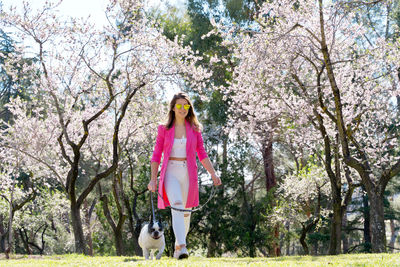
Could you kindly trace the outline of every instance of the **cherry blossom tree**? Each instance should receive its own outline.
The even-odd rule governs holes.
[[[392,60],[398,55],[399,45],[380,38],[370,42],[365,40],[365,28],[355,20],[355,15],[351,9],[343,8],[343,1],[327,2],[322,0],[294,2],[283,0],[263,4],[258,20],[259,24],[257,30],[237,35],[225,32],[226,43],[232,44],[238,65],[234,72],[234,80],[225,92],[232,100],[232,109],[236,114],[231,121],[239,131],[253,134],[255,139],[261,141],[268,134],[272,133],[281,140],[298,148],[299,154],[301,150],[315,151],[322,140],[326,152],[335,150],[328,147],[338,138],[338,144],[341,149],[337,156],[345,165],[357,172],[368,193],[371,209],[372,251],[377,252],[385,252],[385,227],[383,213],[383,193],[390,179],[400,172],[400,159],[397,153],[392,153],[398,138],[396,127],[400,124],[392,99],[399,94],[399,78],[392,74],[398,69],[399,61]],[[330,172],[332,160],[324,159],[329,177],[340,177],[340,172]],[[331,179],[332,193],[340,193],[340,179]]]
[[[27,254],[33,254],[39,252],[39,254],[51,254],[70,253],[74,251],[73,240],[73,235],[68,232],[70,226],[68,217],[69,217],[68,201],[63,193],[57,190],[42,187],[37,190],[37,197],[26,205],[16,214],[14,227],[20,238],[23,244]]]
[[[308,255],[309,251],[308,245],[305,240],[308,233],[320,223],[321,216],[327,217],[330,211],[322,206],[322,198],[328,198],[331,194],[329,184],[329,180],[323,168],[316,166],[307,166],[298,173],[291,174],[286,177],[283,182],[278,185],[277,191],[279,198],[283,201],[279,201],[280,204],[275,207],[273,213],[269,217],[273,221],[282,223],[289,222],[294,225],[300,226],[301,232],[299,240],[304,250],[304,253]]]
[[[18,151],[29,157],[31,166],[36,165],[39,172],[45,172],[61,184],[70,202],[70,212],[75,240],[75,250],[78,254],[87,252],[80,211],[85,200],[99,182],[112,174],[118,167],[121,126],[129,106],[139,91],[146,96],[150,107],[165,82],[174,82],[189,81],[192,86],[203,86],[209,74],[195,63],[199,58],[187,47],[182,47],[176,38],[174,42],[167,39],[158,31],[151,27],[153,23],[144,16],[142,1],[123,0],[111,1],[106,11],[109,23],[100,29],[86,20],[70,19],[65,21],[57,15],[57,4],[46,2],[40,10],[34,11],[26,1],[21,12],[14,7],[2,14],[2,24],[12,31],[16,39],[22,43],[15,48],[25,55],[32,52],[38,59],[37,65],[24,65],[25,71],[35,68],[39,69],[37,77],[38,85],[34,91],[34,98],[29,103],[18,100],[13,101],[10,107],[15,117],[14,124],[9,124],[9,133],[5,135],[2,144],[4,148]],[[111,157],[107,159],[106,154],[100,167],[92,166],[92,171],[82,168],[82,162],[90,153],[89,141],[92,147],[101,147],[104,140],[103,135],[112,145],[107,147],[110,151]],[[13,76],[12,62],[9,62],[8,73]],[[31,106],[35,107],[35,112],[31,113]],[[26,46],[28,40],[34,45]],[[92,172],[97,168],[98,172]]]
[[[1,245],[5,252],[6,258],[9,258],[9,254],[13,252],[14,234],[14,220],[17,213],[19,211],[36,198],[37,194],[36,189],[34,186],[41,178],[33,175],[32,171],[24,167],[25,164],[23,156],[19,151],[15,151],[8,150],[8,151],[1,153],[1,163],[2,161],[0,177],[0,198],[1,196],[0,205],[0,215],[1,223],[6,222],[6,229],[2,229],[0,233]]]
[[[128,195],[128,191],[131,191],[137,198],[138,190],[133,184],[137,171],[141,166],[141,159],[146,155],[150,155],[154,144],[149,140],[154,140],[157,126],[161,123],[163,118],[158,114],[167,114],[166,105],[159,100],[155,99],[149,104],[146,96],[138,92],[128,109],[125,119],[121,125],[119,151],[120,155],[118,168],[113,172],[111,185],[99,181],[98,188],[99,196],[102,206],[102,210],[114,234],[115,244],[117,255],[124,255],[125,251],[123,244],[123,228],[125,220],[129,220],[129,228],[131,232],[136,254],[141,254],[141,250],[137,242],[138,236],[135,225],[141,225],[141,219],[135,211],[136,207],[134,203],[132,207]],[[89,139],[89,151],[90,155],[86,156],[90,163],[98,166],[102,166],[112,159],[112,144],[108,142],[109,137],[104,135],[91,142]],[[110,203],[109,192],[113,193]],[[116,212],[112,211],[112,206],[116,207]],[[140,190],[142,194],[148,189]],[[148,158],[146,157],[145,164],[148,164]],[[103,130],[107,127],[108,126],[103,126]],[[99,138],[102,139],[99,143]]]

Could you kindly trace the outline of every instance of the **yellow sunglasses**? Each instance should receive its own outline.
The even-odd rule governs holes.
[[[190,106],[189,104],[185,104],[184,106],[183,104],[183,108],[186,110],[189,110]],[[182,104],[177,104],[174,106],[178,109],[181,109],[182,108]]]

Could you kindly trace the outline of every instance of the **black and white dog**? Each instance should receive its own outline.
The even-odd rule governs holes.
[[[165,248],[164,225],[156,220],[155,221],[152,216],[150,223],[146,223],[142,228],[138,240],[139,244],[143,251],[143,254],[146,260],[150,259],[153,259],[154,254],[155,250],[159,250],[156,256],[156,260],[160,259]]]

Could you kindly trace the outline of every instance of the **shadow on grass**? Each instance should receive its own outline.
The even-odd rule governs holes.
[[[143,259],[131,258],[127,258],[122,261],[127,262],[134,262],[145,261],[144,257]]]
[[[9,259],[6,258],[4,254],[0,254],[0,260],[12,260],[31,259],[43,259],[43,256],[41,255],[34,255],[18,254],[11,254]]]
[[[305,256],[291,256],[289,257],[267,257],[268,261],[282,262],[285,261],[304,261],[305,259],[305,257],[307,257],[307,260],[312,261],[317,261],[321,258],[317,256],[308,256],[310,257]]]
[[[268,261],[278,261],[276,262],[283,261],[299,261],[303,260],[303,257],[301,256],[291,256],[290,258],[288,257],[267,257]]]

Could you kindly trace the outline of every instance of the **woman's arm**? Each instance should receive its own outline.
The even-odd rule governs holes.
[[[205,169],[209,172],[211,176],[215,186],[221,185],[222,184],[221,180],[216,174],[211,162],[207,156],[206,158],[204,158],[201,162]]]
[[[155,146],[151,160],[151,177],[150,181],[148,185],[148,189],[153,192],[155,192],[157,185],[157,178],[159,165],[160,163],[163,150],[164,142],[164,136],[165,132],[164,130],[164,126],[160,125],[158,128],[158,132]]]
[[[210,160],[205,150],[202,136],[200,132],[197,132],[197,145],[196,150],[200,161],[204,167],[210,174],[215,186],[221,185],[222,184],[221,179],[217,176]]]
[[[148,185],[148,189],[153,192],[157,191],[156,190],[157,183],[157,179],[159,164],[159,163],[154,161],[152,162],[151,163],[151,177],[150,181]]]
[[[165,129],[163,125],[159,125],[158,127],[158,131],[157,135],[156,142],[153,152],[152,159],[151,157],[151,162],[156,162],[160,163],[163,150],[165,133]]]
[[[216,175],[215,170],[212,165],[212,164],[208,157],[206,158],[204,158],[201,162],[204,167],[209,173],[211,176]]]

